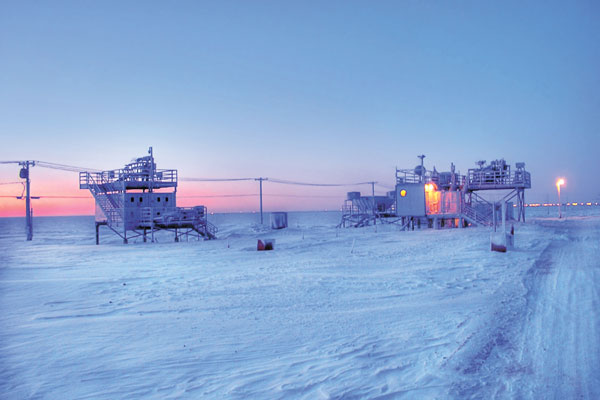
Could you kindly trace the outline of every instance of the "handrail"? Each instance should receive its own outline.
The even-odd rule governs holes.
[[[116,182],[149,182],[152,177],[146,172],[140,172],[122,169],[108,171],[96,172],[91,173],[87,172],[80,173],[80,182],[81,184],[81,179],[84,174],[88,177],[95,177],[95,180],[101,182],[101,184],[108,184]],[[163,169],[161,170],[155,170],[153,182],[157,183],[177,183],[177,169]]]
[[[489,226],[492,224],[491,217],[493,216],[493,212],[479,213],[477,211],[473,206],[463,201],[461,208],[462,214],[468,217],[473,220],[477,223],[483,225]],[[484,202],[480,202],[481,205]]]
[[[424,179],[419,175],[414,172],[414,170],[408,169],[396,169],[396,182],[397,184],[406,183],[419,183],[423,181]]]
[[[118,196],[112,195],[101,189],[91,173],[85,173],[87,186],[98,204],[104,213],[107,219],[111,224],[123,221],[123,210],[122,199]],[[81,174],[80,179],[81,181]]]
[[[471,170],[468,171],[466,184],[471,189],[481,187],[504,186],[509,186],[507,187],[516,186],[531,187],[531,176],[529,172],[519,170],[510,172],[508,171]]]

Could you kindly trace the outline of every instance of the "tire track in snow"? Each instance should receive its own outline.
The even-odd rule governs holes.
[[[458,398],[508,398],[531,399],[545,398],[594,399],[600,398],[600,301],[598,289],[600,282],[600,219],[590,221],[546,222],[544,228],[554,231],[554,238],[523,277],[523,284],[526,290],[522,297],[515,288],[508,288],[494,313],[488,329],[483,327],[467,338],[465,349],[459,368],[464,378],[454,384],[450,393]]]
[[[527,367],[530,374],[518,376],[511,385],[513,393],[520,398],[539,398],[543,396],[555,398],[600,399],[600,317],[599,313],[600,299],[597,287],[600,283],[600,225],[598,220],[590,221],[566,221],[563,227],[552,224],[557,234],[562,233],[567,235],[568,240],[563,240],[548,249],[549,259],[543,259],[544,263],[537,266],[528,300],[530,307],[524,326],[519,355],[516,362]]]

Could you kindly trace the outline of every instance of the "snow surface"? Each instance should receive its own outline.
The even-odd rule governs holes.
[[[600,293],[600,213],[597,207],[569,213],[567,219],[559,220],[545,210],[528,210],[529,223],[516,225],[515,249],[504,254],[489,252],[489,230],[484,228],[402,231],[392,225],[351,229],[335,229],[340,213],[290,213],[290,228],[274,232],[257,224],[257,214],[214,215],[212,219],[220,229],[220,240],[172,243],[171,236],[158,235],[159,243],[133,243],[125,245],[103,227],[100,247],[94,244],[93,217],[35,218],[34,242],[24,242],[23,219],[0,219],[0,399],[241,398],[294,398],[317,399],[342,398],[600,398]],[[276,238],[275,251],[256,252],[257,238]]]

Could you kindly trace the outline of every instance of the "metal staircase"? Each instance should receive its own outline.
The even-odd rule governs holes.
[[[123,224],[123,203],[122,194],[117,192],[109,192],[103,188],[105,187],[104,182],[97,183],[92,174],[87,172],[80,172],[80,187],[89,189],[98,205],[106,218],[107,225],[117,227]]]
[[[195,207],[178,207],[169,213],[159,217],[153,218],[149,218],[147,222],[158,228],[165,229],[191,229],[193,230],[206,239],[216,239],[216,237],[218,230],[216,226],[208,221],[207,218],[206,207],[202,206]]]
[[[362,227],[370,225],[370,223],[375,217],[371,214],[358,214],[346,214],[342,216],[342,220],[337,226],[337,228],[346,227]]]
[[[345,204],[342,208],[342,219],[337,226],[338,228],[345,227],[361,227],[369,225],[370,223],[375,217],[372,206],[372,202],[365,201],[366,199],[363,198],[359,199],[347,200]]]
[[[202,221],[204,222],[194,223],[193,228],[193,229],[201,235],[208,239],[216,239],[216,235],[218,231],[217,227],[213,224],[206,220]]]
[[[465,219],[473,224],[480,226],[493,226],[493,204],[487,201],[481,197],[473,193],[471,196],[471,202],[469,203],[463,201],[461,205],[461,214]]]

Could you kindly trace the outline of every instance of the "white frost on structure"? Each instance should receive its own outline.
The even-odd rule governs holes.
[[[257,215],[214,215],[223,232],[220,241],[172,243],[167,236],[157,244],[94,244],[93,224],[86,218],[36,218],[34,242],[23,241],[22,219],[0,219],[0,242],[0,398],[13,399],[35,398],[145,399],[194,398],[600,398],[600,353],[599,349],[600,217],[594,216],[570,217],[566,220],[533,218],[529,224],[516,226],[515,250],[505,254],[489,252],[489,234],[487,229],[400,231],[389,225],[350,230],[334,230],[339,213],[290,213],[289,229],[268,232],[278,242],[275,252],[256,252],[256,238],[264,236],[264,229],[254,224]]]

